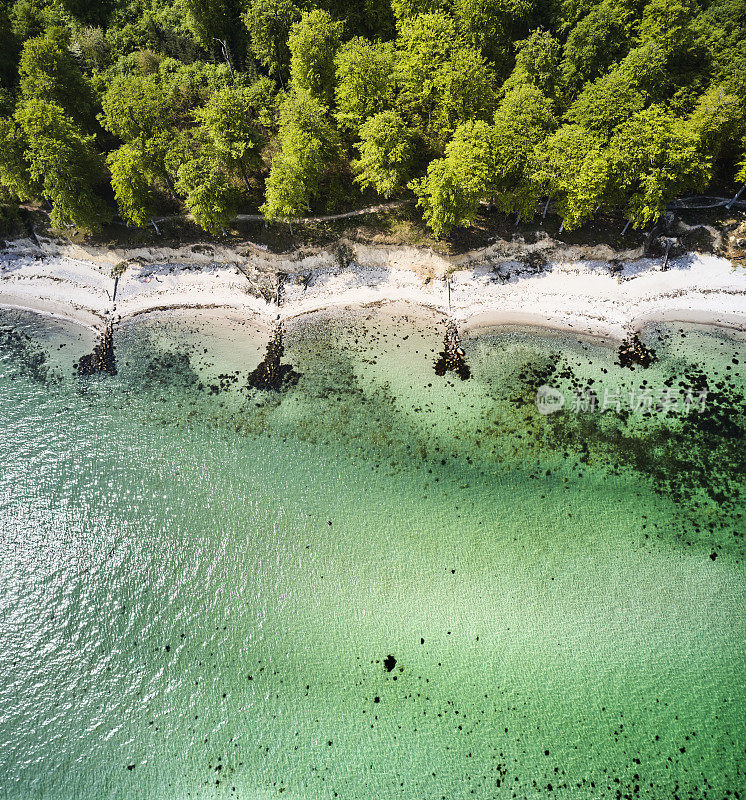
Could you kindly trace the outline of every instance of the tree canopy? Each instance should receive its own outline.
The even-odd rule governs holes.
[[[406,184],[411,171],[414,149],[413,135],[402,118],[396,111],[388,110],[379,113],[367,119],[359,130],[360,140],[357,146],[360,152],[360,159],[352,163],[357,175],[356,181],[362,186],[374,188],[377,192],[387,198]]]
[[[373,195],[415,198],[437,237],[472,223],[485,199],[501,212],[529,217],[550,200],[568,230],[580,226],[602,208],[620,211],[637,227],[653,224],[676,194],[704,189],[713,179],[732,184],[746,180],[746,16],[743,0],[362,0],[104,0],[1,0],[0,5],[0,203],[51,203],[54,224],[96,229],[115,212],[130,224],[142,225],[159,212],[181,208],[211,233],[219,233],[238,210],[261,210],[268,219],[288,219],[346,201],[355,204]]]

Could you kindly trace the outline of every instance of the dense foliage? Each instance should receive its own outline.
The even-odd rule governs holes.
[[[621,209],[636,228],[655,222],[675,195],[704,189],[717,175],[728,181],[746,181],[746,5],[743,0],[142,0],[0,0],[0,202],[48,202],[54,224],[94,230],[117,213],[125,222],[143,226],[154,214],[185,209],[210,233],[219,233],[238,211],[259,208],[268,219],[291,218],[374,192],[385,198],[413,193],[436,237],[472,223],[482,201],[488,198],[499,210],[529,218],[551,198],[567,229],[579,226],[601,208]]]

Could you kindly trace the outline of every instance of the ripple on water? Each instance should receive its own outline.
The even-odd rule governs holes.
[[[660,360],[645,371],[620,368],[613,348],[556,335],[514,331],[483,332],[462,342],[473,374],[468,382],[433,372],[445,331],[438,318],[397,307],[317,316],[287,325],[284,356],[302,376],[282,393],[251,391],[246,378],[264,356],[268,333],[239,318],[195,312],[142,319],[116,331],[118,375],[77,378],[71,366],[93,344],[90,333],[18,313],[0,319],[0,410],[0,771],[13,798],[132,797],[427,797],[719,798],[743,788],[744,627],[743,521],[743,338],[697,327],[660,326],[645,331]],[[713,403],[699,416],[572,412],[572,391],[657,391],[666,387],[682,393],[706,388]],[[544,417],[535,410],[536,390],[546,383],[568,396],[564,411]]]

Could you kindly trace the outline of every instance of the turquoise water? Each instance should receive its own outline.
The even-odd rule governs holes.
[[[444,330],[436,318],[390,307],[308,318],[288,325],[285,356],[302,378],[282,395],[245,391],[246,376],[261,358],[267,334],[236,318],[193,312],[142,318],[116,330],[118,376],[79,379],[71,365],[94,344],[88,330],[11,311],[0,315],[0,795],[14,798],[623,798],[722,798],[744,792],[746,765],[744,509],[744,335],[690,326],[655,327],[644,333],[660,360],[648,370],[621,370],[612,348],[596,342],[525,331],[483,332],[464,341],[472,379],[437,378],[432,369]],[[574,412],[573,390],[657,396],[668,384],[681,402],[707,388],[705,411],[619,410]],[[536,390],[546,383],[566,396],[565,409],[544,417],[535,408]]]

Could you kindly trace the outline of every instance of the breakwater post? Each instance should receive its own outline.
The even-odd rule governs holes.
[[[277,274],[276,303],[279,309],[281,305],[282,301],[285,281],[287,277],[287,274],[283,272],[278,272]]]
[[[672,242],[669,238],[666,242],[665,255],[664,260],[662,266],[662,271],[667,271],[668,268],[669,256],[672,244]]]

